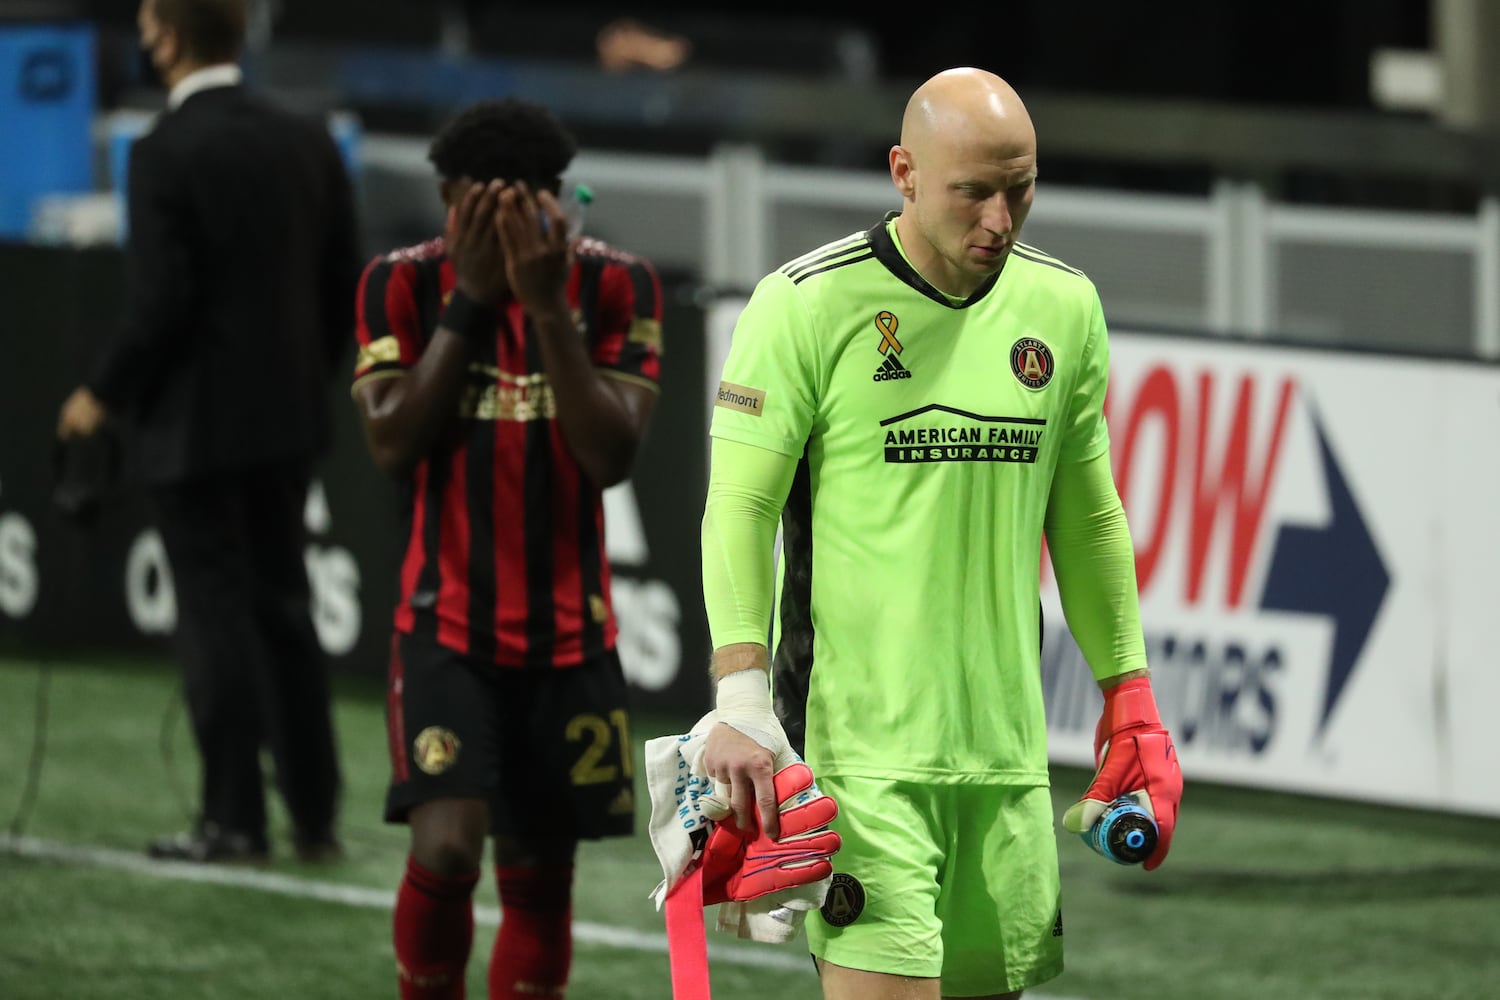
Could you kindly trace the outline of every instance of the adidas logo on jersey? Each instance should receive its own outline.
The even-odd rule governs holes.
[[[875,382],[912,378],[912,373],[903,366],[897,358],[903,348],[896,335],[900,322],[894,313],[882,309],[875,318],[874,323],[882,338],[876,348],[885,358],[872,377]]]
[[[913,374],[902,365],[894,355],[888,355],[877,369],[873,376],[874,381],[882,381],[911,378]]]

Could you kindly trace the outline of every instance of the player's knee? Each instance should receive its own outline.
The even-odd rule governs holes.
[[[482,849],[464,841],[460,838],[439,836],[422,840],[414,840],[411,853],[417,862],[433,873],[445,877],[454,877],[474,871],[479,867],[482,860]]]
[[[411,855],[418,863],[436,874],[448,877],[457,876],[476,870],[482,862],[486,819],[483,813],[476,814],[466,800],[449,800],[428,803],[413,810],[409,820],[412,834]]]

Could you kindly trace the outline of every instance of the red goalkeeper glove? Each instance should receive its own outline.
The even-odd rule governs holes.
[[[1118,796],[1130,796],[1151,812],[1158,828],[1158,845],[1142,866],[1149,871],[1161,866],[1169,851],[1183,789],[1183,779],[1171,736],[1162,724],[1147,677],[1139,677],[1105,689],[1103,711],[1096,727],[1095,742],[1096,775],[1081,799],[1067,810],[1063,818],[1063,827],[1078,834],[1088,830]]]
[[[840,835],[826,827],[837,816],[836,800],[818,791],[810,767],[799,761],[778,771],[773,779],[780,804],[780,839],[772,840],[763,833],[757,818],[749,831],[739,829],[729,818],[713,824],[702,854],[703,904],[708,905],[730,901],[744,901],[825,880],[833,874],[830,857],[842,847]]]
[[[771,840],[762,832],[757,811],[752,811],[754,829],[740,830],[729,817],[713,822],[698,861],[666,894],[665,906],[674,1000],[710,1000],[708,959],[703,914],[704,905],[741,903],[765,897],[779,905],[758,918],[795,927],[797,918],[822,904],[832,872],[830,858],[841,846],[840,836],[826,827],[837,815],[836,802],[817,789],[811,769],[799,760],[774,774],[774,784],[779,804],[780,840]],[[792,932],[787,931],[762,940],[789,940]],[[747,915],[741,909],[739,916],[742,929]]]

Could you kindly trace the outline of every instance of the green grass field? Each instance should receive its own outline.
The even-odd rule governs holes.
[[[150,836],[186,827],[197,770],[171,667],[157,662],[38,663],[0,659],[0,876],[0,999],[19,1000],[202,998],[214,1000],[395,997],[388,910],[405,856],[405,830],[379,822],[387,766],[379,687],[365,680],[340,678],[336,714],[347,782],[344,831],[350,857],[334,866],[308,867],[291,860],[277,813],[279,859],[264,871],[147,864],[140,849]],[[1109,865],[1069,835],[1060,839],[1069,970],[1031,996],[1096,1000],[1335,1000],[1472,1000],[1500,995],[1500,822],[1190,783],[1171,861],[1155,874]],[[577,877],[578,938],[570,998],[666,1000],[671,993],[661,918],[647,896],[660,877],[644,831],[648,807],[642,803],[636,838],[584,845]],[[814,999],[821,995],[805,950],[736,941],[709,932],[716,1000]],[[480,998],[496,902],[493,880],[481,883],[469,995]],[[37,729],[39,693],[45,697],[45,753],[34,799],[25,795]],[[1086,779],[1082,772],[1058,767],[1053,776],[1059,814]],[[686,728],[691,719],[637,718],[636,741]]]

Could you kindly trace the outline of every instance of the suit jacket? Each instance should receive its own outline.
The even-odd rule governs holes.
[[[330,440],[330,377],[352,335],[356,286],[362,266],[352,188],[338,149],[322,122],[277,107],[236,85],[201,90],[164,115],[131,151],[128,190],[127,302],[124,319],[86,384],[111,410],[125,418],[132,477],[147,484],[171,483],[263,462],[316,456]]]

